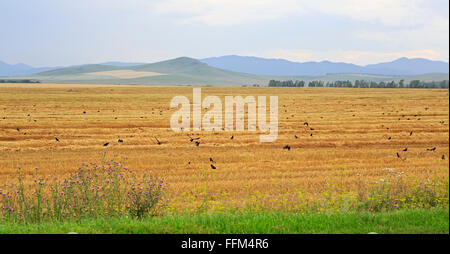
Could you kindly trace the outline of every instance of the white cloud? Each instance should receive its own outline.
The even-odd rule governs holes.
[[[330,0],[312,1],[302,0],[305,6],[311,9],[319,11],[326,14],[341,15],[347,16],[353,19],[363,21],[378,23],[395,26],[418,25],[425,23],[432,17],[432,11],[424,7],[424,0],[367,0],[363,1],[359,0],[338,0],[340,1]]]
[[[389,43],[391,46],[400,47],[407,45],[409,47],[420,48],[429,47],[445,49],[448,51],[449,39],[449,22],[448,18],[437,17],[431,18],[430,16],[430,20],[422,26],[414,28],[397,29],[392,31],[363,31],[357,32],[356,37],[360,39],[382,42],[383,43]]]
[[[154,9],[161,14],[175,14],[180,15],[181,22],[198,22],[213,25],[226,25],[252,21],[257,21],[277,18],[289,15],[297,15],[305,13],[305,10],[317,11],[329,15],[341,15],[349,17],[356,20],[377,23],[394,26],[405,26],[426,24],[431,19],[435,16],[435,12],[429,8],[430,1],[420,0],[339,0],[266,0],[167,0],[165,1],[159,1],[154,4]]]
[[[168,1],[157,2],[154,7],[157,13],[164,14],[173,14],[180,15],[181,22],[186,23],[201,23],[211,25],[233,25],[241,23],[274,19],[279,18],[286,15],[290,15],[302,13],[303,11],[298,1],[292,0],[285,0],[281,1],[273,0],[192,0],[166,0]]]
[[[313,61],[321,61],[326,60],[336,62],[343,62],[364,65],[382,62],[392,61],[401,57],[416,58],[424,58],[436,60],[448,61],[448,51],[438,51],[430,49],[389,52],[358,51],[344,50],[317,51],[303,50],[295,50],[277,49],[259,53],[254,52],[250,55],[255,55],[268,58],[280,58],[292,61],[300,62]]]

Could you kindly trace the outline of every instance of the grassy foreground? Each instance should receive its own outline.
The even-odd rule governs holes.
[[[197,234],[205,233],[234,234],[339,234],[366,234],[370,231],[385,234],[449,234],[449,213],[448,209],[434,209],[402,210],[389,212],[375,213],[364,212],[358,213],[304,214],[291,214],[275,212],[234,214],[230,213],[220,214],[188,215],[168,215],[164,217],[148,218],[143,220],[122,218],[110,219],[85,220],[78,222],[0,225],[0,234],[65,234],[69,232],[75,232],[83,234]]]

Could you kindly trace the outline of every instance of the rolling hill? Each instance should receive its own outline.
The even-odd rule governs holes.
[[[134,66],[100,65],[99,64],[78,66],[64,68],[43,72],[25,77],[41,80],[41,82],[62,83],[99,83],[124,84],[163,85],[233,85],[266,84],[270,78],[265,76],[228,71],[212,67],[195,59],[184,57],[174,59],[155,63],[138,65]]]
[[[346,73],[335,73],[323,75],[283,75],[285,76],[255,74],[232,71],[214,67],[199,60],[186,57],[178,58],[154,63],[133,65],[124,63],[102,64],[93,64],[76,66],[54,69],[30,75],[17,77],[17,79],[35,79],[45,83],[86,83],[109,84],[164,85],[233,86],[251,85],[256,84],[263,85],[267,85],[270,79],[281,80],[303,80],[307,82],[313,80],[333,81],[340,80],[348,80],[352,81],[359,80],[375,81],[378,82],[404,79],[407,83],[411,80],[417,79],[425,81],[435,81],[448,80],[449,76],[448,73],[432,73],[416,75],[384,75],[351,73],[351,70],[359,67],[355,65],[343,64],[348,72]],[[316,66],[320,65],[326,70],[337,63],[321,62],[319,63],[310,63],[310,66]],[[373,69],[385,68],[377,66]],[[264,71],[263,66],[260,71]]]

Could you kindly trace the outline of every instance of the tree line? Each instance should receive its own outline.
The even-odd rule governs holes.
[[[309,81],[307,86],[305,81],[301,80],[302,81],[296,80],[297,81],[289,80],[284,81],[274,80],[270,80],[268,86],[271,87],[336,87],[364,88],[438,88],[449,89],[449,80],[437,81],[428,81],[413,80],[406,84],[403,79],[397,82],[395,81],[383,82],[385,81],[378,82],[361,80],[357,80],[354,82],[348,81],[340,81],[326,82],[319,80]]]
[[[0,79],[0,83],[40,83],[40,81],[39,80],[27,79]]]

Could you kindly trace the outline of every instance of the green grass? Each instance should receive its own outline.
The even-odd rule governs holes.
[[[449,234],[449,209],[431,209],[401,210],[389,212],[373,213],[366,212],[354,213],[308,214],[299,214],[275,212],[257,213],[243,213],[239,214],[227,213],[221,214],[217,213],[198,215],[168,215],[164,217],[150,218],[142,220],[123,218],[88,220],[77,222],[52,222],[37,224],[14,224],[0,225],[0,234],[26,234],[31,233],[48,234],[75,232],[85,234],[109,233],[116,234],[206,234],[214,233],[225,234],[366,234],[370,232],[385,234]]]

